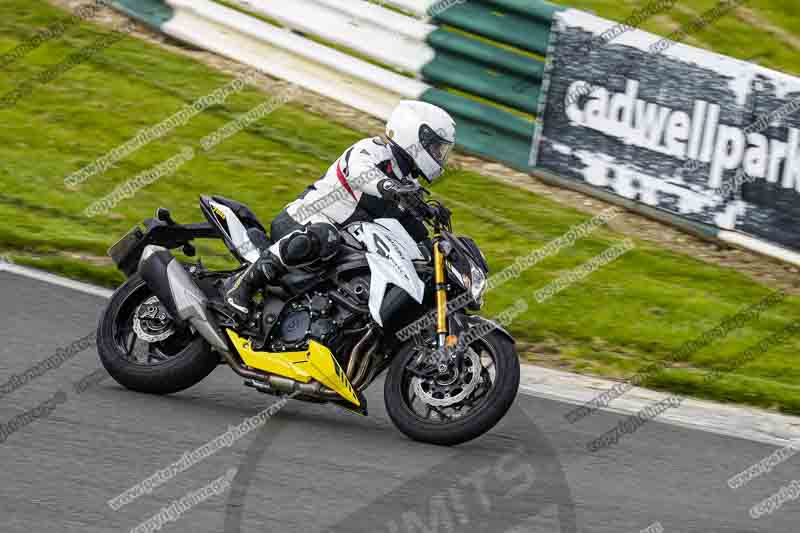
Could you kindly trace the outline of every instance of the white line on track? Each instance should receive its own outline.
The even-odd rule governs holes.
[[[0,261],[0,272],[8,272],[55,285],[71,289],[88,294],[109,299],[113,293],[113,291],[53,274],[40,270],[6,262]]]

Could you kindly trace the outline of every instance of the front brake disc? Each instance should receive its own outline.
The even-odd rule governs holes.
[[[423,379],[418,377],[412,378],[412,385],[417,396],[426,404],[437,407],[447,407],[458,403],[469,397],[481,381],[481,373],[482,367],[480,357],[471,347],[465,352],[461,372],[454,368],[449,369],[448,372],[429,379]]]

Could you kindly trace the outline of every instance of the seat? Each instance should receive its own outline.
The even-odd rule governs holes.
[[[237,201],[220,196],[212,196],[213,200],[230,208],[234,213],[242,222],[249,231],[252,228],[258,229],[266,236],[269,234],[259,220],[256,214],[246,205]]]
[[[272,244],[268,236],[265,232],[260,229],[255,227],[252,227],[247,230],[248,237],[253,244],[255,246],[261,251],[267,250]]]

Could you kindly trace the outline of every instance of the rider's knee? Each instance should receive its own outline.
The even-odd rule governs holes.
[[[327,261],[337,254],[340,246],[341,237],[334,225],[322,223],[314,223],[306,226],[303,230],[292,233],[280,241],[280,255],[286,265],[291,267],[312,266],[319,262]]]

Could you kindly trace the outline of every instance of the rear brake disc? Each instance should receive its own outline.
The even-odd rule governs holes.
[[[165,340],[175,333],[174,322],[170,316],[166,311],[156,296],[151,296],[139,305],[134,313],[133,322],[133,328],[137,336],[142,340],[149,343],[159,342]]]

